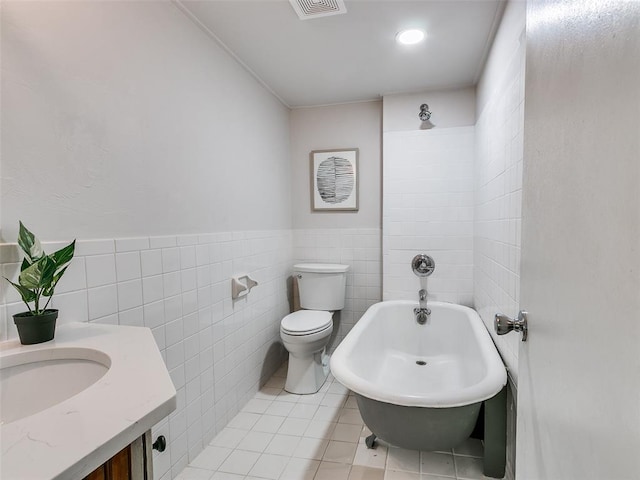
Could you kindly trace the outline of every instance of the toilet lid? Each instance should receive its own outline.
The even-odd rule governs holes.
[[[281,322],[281,329],[286,332],[295,335],[311,334],[325,329],[332,324],[332,313],[327,311],[303,310],[299,310],[284,317]]]

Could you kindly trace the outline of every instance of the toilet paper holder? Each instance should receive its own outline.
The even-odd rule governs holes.
[[[250,291],[254,287],[258,285],[258,282],[254,280],[248,275],[233,276],[231,280],[232,292],[232,299],[237,299],[246,296]]]

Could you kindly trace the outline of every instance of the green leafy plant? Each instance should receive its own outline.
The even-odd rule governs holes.
[[[38,316],[44,313],[54,293],[55,287],[67,268],[74,255],[75,247],[75,240],[65,247],[51,254],[46,255],[39,240],[20,221],[18,244],[25,254],[21,267],[17,284],[4,277],[20,294],[22,299],[27,306],[32,316]],[[42,297],[49,298],[41,309]],[[34,309],[29,305],[33,301]]]

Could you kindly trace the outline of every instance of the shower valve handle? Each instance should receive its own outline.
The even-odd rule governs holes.
[[[419,254],[414,257],[411,263],[412,269],[415,275],[419,277],[426,277],[432,274],[435,269],[435,262],[432,257],[425,254]]]
[[[495,315],[494,322],[494,326],[495,332],[499,335],[505,335],[511,331],[522,332],[522,341],[526,341],[528,332],[528,324],[527,320],[528,312],[521,310],[515,320],[506,315],[499,313]]]

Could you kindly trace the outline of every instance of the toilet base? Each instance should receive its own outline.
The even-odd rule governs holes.
[[[288,371],[284,389],[289,393],[298,394],[312,394],[318,392],[324,383],[330,371],[329,362],[329,357],[324,350],[308,355],[301,356],[295,353],[289,353]]]

